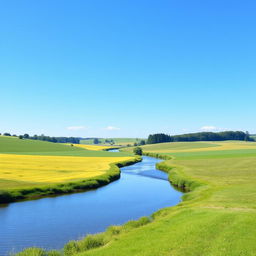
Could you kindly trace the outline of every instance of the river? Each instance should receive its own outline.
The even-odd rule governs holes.
[[[130,166],[121,168],[121,178],[105,186],[92,191],[39,199],[31,201],[26,201],[13,203],[0,207],[0,255],[4,256],[14,252],[20,251],[25,248],[35,246],[47,249],[60,249],[70,240],[75,240],[81,238],[87,234],[101,232],[111,225],[119,225],[131,220],[135,220],[143,216],[148,216],[161,208],[176,205],[181,199],[182,193],[173,188],[168,181],[167,174],[155,168],[156,163],[160,161],[159,159],[144,156],[143,161]]]

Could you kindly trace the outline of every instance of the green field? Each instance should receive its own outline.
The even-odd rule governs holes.
[[[105,139],[112,140],[116,143],[114,144],[117,145],[125,146],[129,144],[132,145],[135,143],[137,143],[141,140],[144,140],[140,138],[99,138],[100,144],[106,144],[105,141]],[[83,144],[93,144],[93,139],[88,139],[84,140],[80,140],[80,143]]]
[[[150,256],[206,256],[251,256],[256,255],[256,143],[236,142],[207,142],[181,143],[168,143],[143,146],[143,150],[150,153],[170,156],[174,158],[158,164],[159,168],[169,172],[169,177],[172,183],[188,191],[183,197],[183,201],[177,206],[164,209],[154,215],[154,219],[151,223],[145,222],[146,225],[134,224],[134,228],[116,227],[114,232],[110,229],[101,235],[94,236],[94,240],[107,245],[91,250],[84,246],[86,239],[76,244],[79,252],[71,255],[88,256],[106,256],[110,255],[123,256],[131,255]]]
[[[72,146],[64,144],[48,142],[36,140],[23,139],[19,139],[16,137],[0,136],[0,154],[8,154],[31,155],[38,155],[61,156],[76,156],[93,157],[97,157],[128,156],[124,153],[113,153],[105,151],[85,150],[87,149]]]

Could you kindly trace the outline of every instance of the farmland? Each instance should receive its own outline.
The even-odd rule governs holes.
[[[98,145],[92,145],[88,144],[90,145],[84,144],[73,144],[73,146],[89,150],[98,151],[105,150],[113,148],[116,148],[112,146]]]
[[[152,215],[152,219],[146,217],[136,221],[132,221],[122,226],[109,227],[105,233],[88,236],[80,241],[68,243],[64,248],[64,255],[95,256],[103,256],[112,255],[125,256],[129,255],[148,256],[170,255],[179,256],[209,255],[215,256],[238,255],[251,256],[255,255],[256,247],[256,205],[256,187],[256,142],[229,141],[219,142],[185,142],[154,144],[142,146],[144,153],[149,155],[169,159],[157,164],[158,168],[169,173],[169,179],[171,183],[186,192],[182,201],[176,206],[162,209]],[[31,255],[40,255],[43,250],[32,248],[18,256]],[[133,148],[125,148],[123,154],[131,152]],[[55,255],[62,255],[60,251]]]
[[[127,156],[127,153],[118,153],[118,154],[100,150],[94,150],[97,149],[102,149],[95,146],[91,145],[90,149],[79,144],[77,145],[80,147],[72,146],[69,144],[64,144],[33,140],[24,140],[26,139],[21,140],[15,137],[10,137],[0,136],[0,154],[8,154],[31,155],[37,155],[60,156],[73,156],[96,157]],[[107,146],[103,148],[108,148]]]
[[[27,187],[32,185],[36,186],[71,181],[76,181],[80,179],[93,177],[104,174],[109,168],[109,164],[115,162],[128,160],[131,157],[83,157],[61,156],[45,156],[25,155],[3,154],[1,155],[0,170],[0,185],[2,189],[10,189],[18,187]]]
[[[34,197],[37,193],[34,193],[35,188],[42,188],[42,192],[38,189],[38,194],[54,194],[54,187],[57,193],[62,193],[71,192],[80,181],[84,183],[77,189],[85,189],[90,186],[86,182],[88,179],[92,183],[97,180],[101,180],[102,184],[107,184],[110,180],[119,178],[119,171],[111,164],[116,163],[130,162],[132,158],[130,153],[113,153],[100,150],[102,147],[95,149],[96,146],[90,146],[91,150],[81,147],[40,141],[26,140],[21,140],[17,138],[0,136],[0,185],[1,189],[0,198],[0,202],[10,201],[27,198],[31,196]],[[25,196],[20,191],[23,189],[27,189]],[[29,196],[29,189],[34,192]],[[63,190],[62,185],[68,183]],[[98,186],[94,184],[93,188]]]

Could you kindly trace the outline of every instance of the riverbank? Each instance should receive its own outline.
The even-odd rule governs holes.
[[[254,149],[250,149],[253,144],[233,143],[222,143],[221,148],[218,152],[217,146],[210,149],[205,146],[199,151],[198,147],[190,152],[191,144],[182,143],[182,152],[170,153],[166,150],[167,144],[163,145],[166,152],[148,152],[152,157],[154,153],[167,161],[156,164],[158,168],[169,173],[170,182],[188,191],[183,196],[183,201],[176,206],[163,209],[153,214],[153,221],[126,233],[119,234],[115,237],[105,246],[79,253],[79,256],[103,256],[112,255],[125,256],[129,255],[144,256],[163,256],[167,255],[182,256],[208,255],[221,256],[254,255],[256,250],[256,209],[255,205],[256,191],[256,163]],[[170,145],[172,151],[174,146],[178,147],[180,143]],[[157,147],[161,150],[162,146],[158,143]],[[222,148],[228,148],[224,153]],[[155,146],[150,145],[153,151]]]
[[[94,190],[83,193],[73,193],[73,194],[11,204],[6,207],[0,208],[0,216],[2,227],[0,230],[0,237],[2,237],[0,248],[0,254],[7,256],[9,252],[17,252],[29,247],[35,245],[41,248],[54,248],[59,249],[72,239],[78,239],[87,234],[94,234],[105,231],[110,225],[122,225],[131,219],[136,220],[144,216],[149,216],[156,211],[162,208],[178,204],[183,193],[176,190],[170,186],[166,173],[156,170],[154,165],[161,160],[149,157],[143,157],[143,161],[130,166],[121,168],[121,178],[107,186]]]
[[[120,178],[120,167],[128,166],[141,161],[141,157],[134,157],[128,160],[114,163],[111,163],[109,170],[107,170],[105,174],[85,179],[81,179],[77,181],[73,182],[67,182],[49,185],[36,187],[25,188],[9,190],[4,190],[0,191],[0,204],[4,204],[18,201],[27,200],[31,200],[49,196],[52,196],[64,194],[80,192],[98,188],[107,184]]]

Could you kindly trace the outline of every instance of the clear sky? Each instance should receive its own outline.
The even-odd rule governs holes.
[[[121,0],[46,0],[42,1],[26,0],[1,0],[0,6],[0,105],[1,109],[0,132],[39,134],[43,133],[50,136],[145,137],[150,133],[161,132],[174,134],[204,130],[247,130],[252,133],[256,132],[255,108],[256,104],[256,0],[238,0]]]

